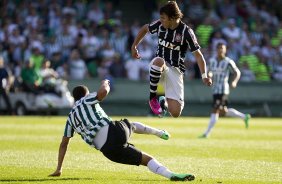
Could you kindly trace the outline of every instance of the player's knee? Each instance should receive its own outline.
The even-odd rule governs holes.
[[[171,113],[171,116],[175,118],[179,117],[181,114],[180,112],[175,112],[177,113]]]
[[[164,59],[160,57],[157,57],[153,59],[153,64],[157,66],[162,67],[165,63]]]
[[[154,158],[149,155],[143,152],[142,155],[141,165],[147,166],[148,162],[152,159]]]
[[[181,105],[178,101],[170,99],[167,100],[168,104],[168,110],[171,116],[176,118],[180,116],[181,115],[182,109]]]
[[[180,116],[181,115],[181,111],[174,110],[170,110],[169,108],[169,111],[172,117],[176,118]]]
[[[220,116],[225,116],[228,111],[228,110],[225,106],[224,108],[220,110]]]

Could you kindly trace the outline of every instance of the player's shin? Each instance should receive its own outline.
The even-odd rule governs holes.
[[[150,100],[155,97],[156,97],[157,87],[158,84],[161,76],[161,67],[160,67],[153,65],[152,65],[150,69]]]
[[[165,177],[169,179],[172,177],[173,173],[167,168],[160,163],[155,159],[154,158],[152,159],[148,162],[147,166],[151,172],[156,173],[154,174],[158,174]]]

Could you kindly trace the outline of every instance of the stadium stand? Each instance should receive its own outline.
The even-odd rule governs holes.
[[[130,46],[140,27],[144,23],[148,23],[158,18],[158,8],[165,0],[146,0],[142,1],[122,0],[91,1],[79,0],[43,0],[39,1],[25,0],[1,0],[0,5],[0,54],[13,77],[20,80],[21,70],[29,61],[34,63],[37,70],[41,69],[44,60],[50,60],[51,66],[57,73],[60,79],[81,81],[87,79],[110,78],[114,85],[118,79],[129,78],[131,67]],[[243,72],[242,82],[259,81],[265,82],[282,81],[282,22],[281,1],[243,0],[245,1],[225,0],[208,1],[204,0],[177,0],[179,5],[184,14],[184,21],[192,27],[197,35],[204,55],[207,61],[214,55],[215,44],[222,41],[228,44],[228,56],[235,60]],[[145,56],[144,63],[148,63],[153,56],[156,45],[154,36],[148,35],[145,42],[140,45],[140,54]],[[187,54],[187,63],[189,67],[185,76],[186,81],[192,81],[199,77],[193,56]],[[142,81],[147,80],[146,66],[139,65],[135,68],[138,74],[133,80]],[[265,85],[260,83],[255,85]]]

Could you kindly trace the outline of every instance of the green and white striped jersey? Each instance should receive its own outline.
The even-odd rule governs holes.
[[[80,100],[76,101],[74,106],[70,112],[65,126],[64,136],[67,137],[73,137],[73,136],[75,132],[79,134],[86,143],[93,147],[95,147],[93,141],[95,136],[100,129],[104,126],[109,124],[113,120],[111,120],[100,106],[99,104],[99,100],[97,98],[97,93],[93,92],[82,98]]]
[[[238,69],[234,61],[231,59],[227,57],[220,61],[218,61],[216,57],[214,57],[210,59],[208,70],[212,73],[212,81],[213,79],[212,92],[214,94],[228,94],[230,93],[229,84],[228,82],[230,73],[233,73]]]

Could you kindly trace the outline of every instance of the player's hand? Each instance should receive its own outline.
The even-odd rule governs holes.
[[[132,57],[136,59],[140,59],[141,57],[138,52],[137,48],[136,47],[132,47],[131,50]]]
[[[212,79],[210,78],[203,78],[202,80],[205,85],[210,86],[212,85]]]
[[[237,86],[237,82],[232,82],[231,85],[232,88],[236,88]]]
[[[108,79],[104,79],[104,81],[103,79],[101,83],[104,84],[110,85],[110,81]]]
[[[61,176],[62,172],[62,170],[56,170],[55,172],[49,175],[49,177],[57,177]]]

